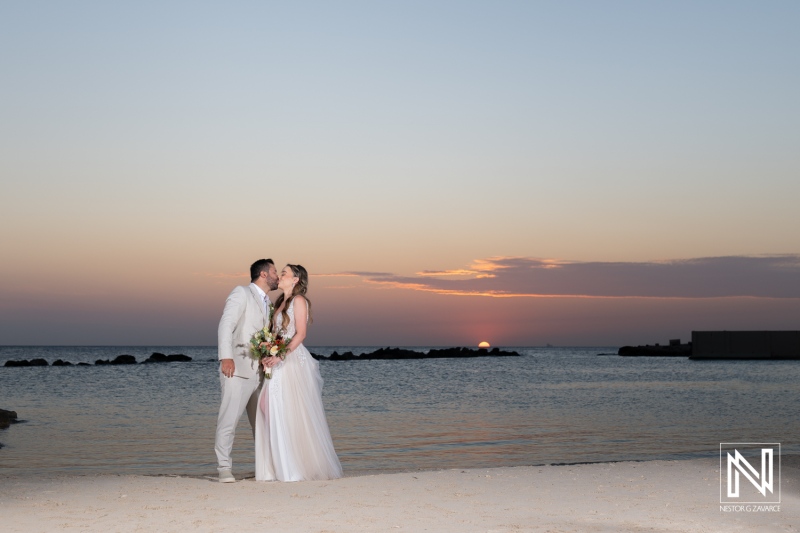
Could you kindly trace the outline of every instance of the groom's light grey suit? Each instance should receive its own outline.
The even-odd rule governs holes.
[[[238,286],[228,295],[218,330],[218,359],[233,359],[235,364],[234,377],[228,378],[219,372],[222,395],[215,440],[215,449],[218,459],[218,470],[231,470],[231,453],[236,427],[243,413],[247,411],[251,427],[255,432],[255,419],[258,395],[260,390],[260,379],[257,362],[250,357],[250,340],[255,332],[266,325],[268,318],[264,300],[254,283],[247,286]]]

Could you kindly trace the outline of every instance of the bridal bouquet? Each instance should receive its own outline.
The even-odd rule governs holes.
[[[262,361],[265,357],[274,356],[284,359],[288,350],[288,345],[291,339],[273,333],[267,325],[254,334],[250,342],[251,346],[251,357],[257,361],[262,368],[266,379],[270,379],[272,374],[272,368],[263,369]]]

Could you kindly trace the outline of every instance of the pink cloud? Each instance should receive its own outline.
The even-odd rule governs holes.
[[[800,298],[800,255],[789,254],[770,256],[734,256],[643,262],[576,262],[526,257],[499,257],[477,260],[469,268],[441,271],[424,270],[413,276],[401,276],[383,272],[344,272],[336,275],[359,276],[369,283],[391,288],[398,288],[452,295],[474,295],[500,298],[545,297],[642,298],[708,298],[731,297]]]

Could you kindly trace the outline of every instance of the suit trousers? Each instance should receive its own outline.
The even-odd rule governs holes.
[[[237,425],[243,413],[247,411],[250,424],[255,436],[255,421],[258,397],[260,390],[260,380],[257,376],[248,379],[237,377],[226,378],[220,371],[221,393],[221,401],[217,425],[215,441],[215,449],[218,460],[218,470],[231,469],[232,465],[231,454]]]

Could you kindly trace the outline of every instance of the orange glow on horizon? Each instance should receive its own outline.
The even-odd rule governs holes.
[[[490,343],[486,341],[483,341],[479,343],[478,348],[480,348],[487,349],[491,347]]]

